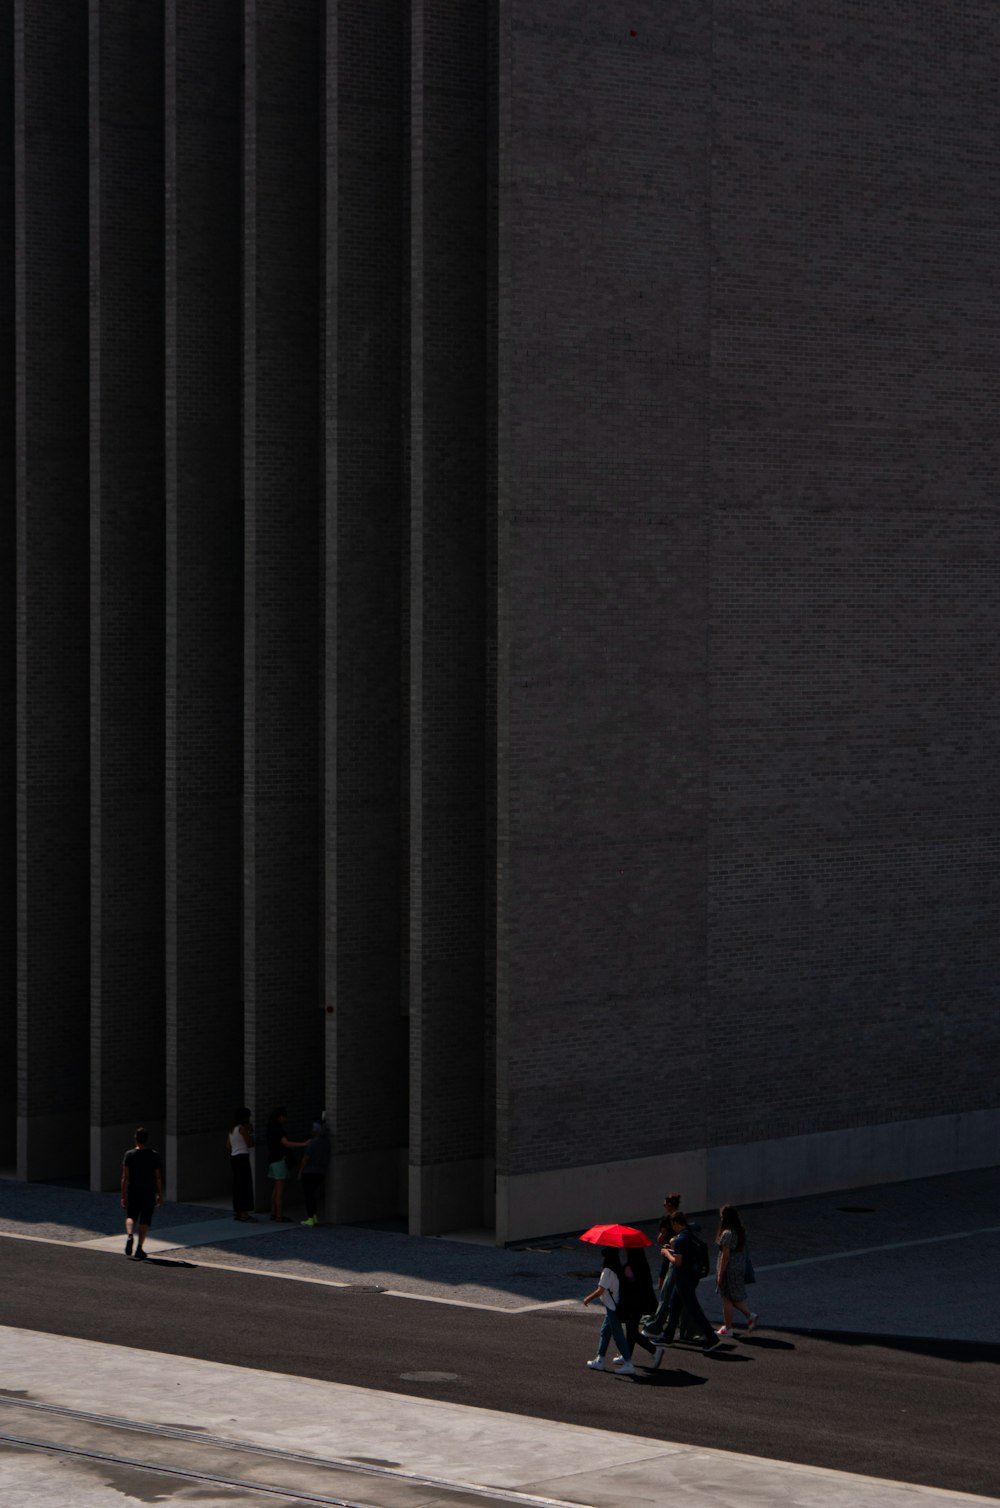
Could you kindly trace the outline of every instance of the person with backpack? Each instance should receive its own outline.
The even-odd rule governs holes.
[[[663,1202],[664,1212],[660,1222],[655,1244],[662,1257],[657,1283],[657,1297],[649,1313],[642,1316],[640,1334],[644,1341],[655,1343],[661,1340],[674,1280],[674,1269],[663,1253],[663,1248],[673,1242],[673,1231],[671,1223],[673,1213],[681,1207],[681,1197],[677,1192],[666,1196]],[[697,1327],[686,1309],[682,1307],[679,1323],[679,1339],[686,1343],[695,1343],[699,1334]],[[691,1220],[688,1228],[701,1241],[701,1225]],[[652,1364],[657,1367],[662,1360],[662,1351]]]
[[[631,1359],[631,1353],[618,1311],[621,1291],[621,1269],[620,1252],[615,1248],[605,1246],[602,1250],[602,1267],[596,1288],[582,1300],[585,1307],[596,1299],[600,1299],[604,1309],[604,1314],[596,1357],[587,1361],[587,1366],[593,1370],[606,1370],[605,1359],[609,1344],[613,1338],[618,1347],[623,1362],[616,1375],[635,1375],[635,1366]]]
[[[665,1326],[662,1337],[658,1342],[653,1364],[657,1367],[662,1359],[661,1347],[672,1344],[682,1308],[686,1309],[700,1332],[706,1338],[702,1353],[707,1354],[717,1349],[722,1343],[703,1311],[697,1297],[697,1284],[710,1270],[707,1247],[690,1229],[686,1215],[677,1209],[671,1216],[671,1225],[674,1235],[670,1243],[661,1248],[662,1254],[674,1269],[674,1280],[671,1286]]]
[[[719,1227],[716,1236],[718,1251],[716,1274],[716,1288],[722,1300],[723,1310],[723,1323],[716,1333],[719,1338],[731,1337],[733,1330],[733,1308],[738,1309],[747,1319],[747,1332],[754,1331],[759,1317],[752,1312],[746,1301],[746,1234],[738,1209],[730,1204],[720,1208]]]

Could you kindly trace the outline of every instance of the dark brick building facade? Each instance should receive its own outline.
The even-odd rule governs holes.
[[[327,1111],[337,1144],[327,1211],[342,1220],[407,1212],[417,1232],[495,1224],[499,1240],[655,1209],[665,1180],[696,1203],[769,1197],[989,1163],[1000,1157],[1000,784],[994,747],[1000,722],[999,105],[994,83],[1000,12],[983,0],[821,0],[325,0],[0,0],[0,337],[2,690],[18,715],[2,719],[4,984],[0,993],[0,1159],[28,1179],[82,1174],[111,1187],[124,1138],[140,1118],[163,1140],[170,1191],[191,1198],[225,1184],[222,1136],[231,1103]]]

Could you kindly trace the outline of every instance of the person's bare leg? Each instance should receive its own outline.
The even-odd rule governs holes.
[[[733,1304],[731,1299],[721,1294],[723,1310],[723,1326],[727,1331],[731,1331],[732,1327],[732,1316]]]
[[[148,1234],[149,1228],[150,1228],[148,1224],[140,1224],[139,1229],[138,1244],[137,1249],[141,1252],[143,1249],[145,1240]]]
[[[127,1236],[131,1237],[134,1233],[134,1225],[135,1223],[132,1217],[126,1217],[125,1226]]]
[[[743,1301],[735,1301],[735,1306],[744,1316],[749,1321],[752,1317],[752,1312],[748,1304]]]

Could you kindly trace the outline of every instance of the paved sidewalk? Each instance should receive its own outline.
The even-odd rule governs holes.
[[[784,1201],[744,1209],[758,1280],[751,1299],[769,1327],[850,1331],[967,1341],[994,1340],[1000,1331],[1000,1167],[944,1177]],[[191,1252],[197,1262],[301,1280],[387,1290],[418,1299],[515,1312],[552,1303],[574,1308],[593,1278],[597,1253],[568,1234],[498,1249],[475,1240],[414,1238],[379,1225],[305,1228],[298,1224],[242,1226],[204,1206],[165,1205],[156,1213],[149,1250]],[[122,1241],[122,1214],[117,1196],[0,1179],[0,1232],[94,1246],[115,1254]],[[711,1316],[720,1309],[708,1282],[701,1293]],[[706,1232],[714,1230],[714,1215],[701,1212]],[[618,1211],[595,1211],[595,1218],[616,1218]]]
[[[303,1457],[351,1472],[349,1502],[377,1505],[402,1503],[401,1486],[419,1489],[404,1501],[442,1502],[432,1486],[465,1487],[488,1495],[488,1502],[537,1500],[602,1508],[661,1503],[666,1495],[679,1508],[842,1508],[952,1508],[997,1500],[519,1416],[443,1402],[6,1328],[0,1329],[6,1409],[0,1400],[0,1432],[22,1439],[61,1440],[82,1451],[97,1420],[130,1421],[146,1430],[127,1437],[131,1461],[163,1461],[161,1442],[187,1438],[190,1466],[206,1446],[231,1463],[220,1447],[234,1443],[274,1452],[295,1464]],[[4,1499],[33,1508],[72,1502],[75,1508],[126,1508],[152,1500],[156,1482],[142,1486],[142,1471],[62,1454],[44,1455],[8,1447],[3,1456]],[[207,1481],[192,1489],[204,1506],[261,1503],[256,1492],[213,1491]],[[77,1413],[74,1419],[54,1417],[38,1405]],[[275,1480],[258,1461],[256,1482]]]

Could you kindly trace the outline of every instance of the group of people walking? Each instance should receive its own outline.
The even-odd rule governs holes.
[[[744,1315],[747,1333],[755,1329],[759,1319],[747,1303],[746,1284],[755,1281],[744,1226],[736,1206],[722,1205],[715,1237],[715,1286],[723,1307],[723,1324],[716,1329],[703,1310],[697,1294],[698,1283],[712,1271],[707,1245],[702,1239],[700,1226],[692,1226],[680,1207],[680,1195],[667,1195],[656,1241],[661,1260],[656,1290],[644,1250],[606,1246],[602,1250],[602,1269],[595,1289],[583,1299],[585,1307],[599,1300],[604,1312],[597,1353],[586,1365],[593,1370],[607,1370],[606,1355],[613,1340],[620,1353],[611,1360],[618,1365],[617,1375],[634,1375],[633,1353],[638,1346],[649,1352],[651,1367],[658,1368],[680,1329],[679,1339],[701,1344],[704,1355],[716,1350],[733,1334],[733,1310]]]
[[[297,1178],[301,1181],[306,1214],[301,1223],[308,1226],[317,1226],[320,1190],[329,1166],[331,1141],[325,1120],[321,1117],[312,1122],[312,1135],[303,1139],[291,1139],[287,1133],[288,1111],[283,1105],[271,1111],[266,1127],[267,1171],[271,1186],[270,1220],[286,1224],[291,1220],[284,1212],[285,1185],[289,1176],[288,1150],[303,1151],[298,1163]],[[232,1194],[234,1219],[245,1222],[256,1222],[250,1152],[256,1143],[250,1108],[242,1106],[234,1110],[228,1137],[232,1175]]]

